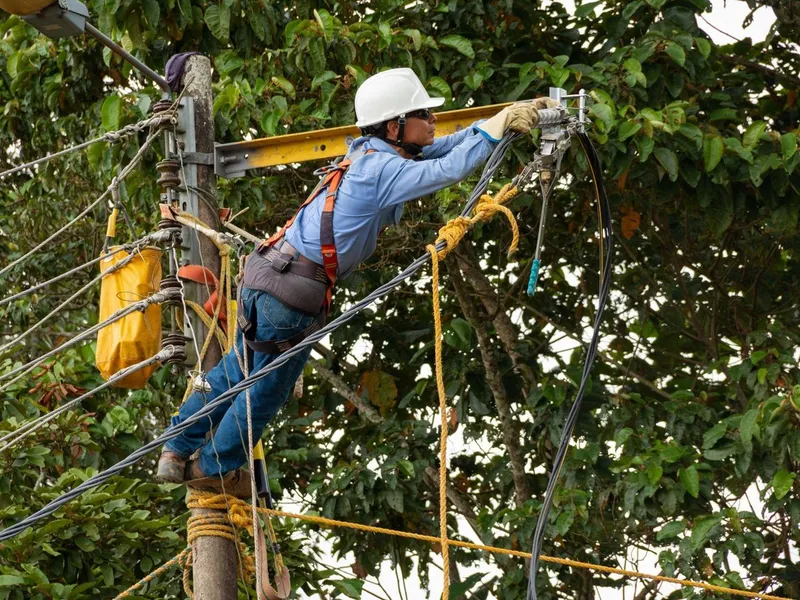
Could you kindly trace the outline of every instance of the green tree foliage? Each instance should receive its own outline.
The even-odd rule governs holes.
[[[616,565],[633,546],[654,550],[662,573],[798,597],[800,402],[798,283],[798,57],[791,44],[797,17],[790,4],[766,2],[782,15],[766,42],[716,46],[697,25],[707,0],[600,1],[581,4],[572,15],[559,3],[488,1],[267,2],[252,0],[96,0],[88,3],[98,27],[157,69],[178,51],[198,50],[214,60],[216,140],[225,142],[353,123],[353,94],[365,77],[385,67],[411,66],[448,109],[543,95],[551,85],[592,92],[591,133],[602,155],[617,231],[613,292],[603,323],[604,343],[547,529],[546,553]],[[450,480],[458,510],[485,544],[528,549],[562,423],[575,394],[584,353],[552,350],[564,334],[579,338],[591,322],[598,283],[597,220],[584,157],[573,147],[565,167],[571,175],[553,199],[539,293],[532,299],[522,294],[541,200],[529,192],[513,203],[524,233],[519,262],[507,264],[505,224],[478,227],[448,263],[443,292],[447,393],[466,446],[452,458]],[[307,371],[305,396],[291,401],[265,435],[273,490],[331,517],[436,535],[437,404],[432,376],[432,313],[427,287],[408,285],[334,332],[326,359]],[[181,550],[185,514],[180,489],[151,484],[152,460],[75,501],[39,526],[0,546],[0,599],[111,597]],[[159,94],[126,65],[86,37],[49,41],[15,16],[0,23],[0,140],[2,169],[143,118]],[[0,456],[0,522],[6,527],[97,471],[108,467],[163,430],[182,393],[182,378],[162,369],[145,391],[103,393]],[[99,193],[136,150],[136,143],[101,146],[4,181],[0,189],[0,248],[9,261],[44,238]],[[314,534],[302,524],[286,523],[279,530],[296,586],[359,598],[362,583],[316,565],[312,535],[324,535],[338,554],[354,553],[358,575],[376,575],[387,559],[427,582],[429,562],[440,560],[428,544],[339,530]],[[405,222],[384,234],[377,254],[336,291],[340,308],[388,279],[420,253],[442,223],[456,214],[472,184],[468,182],[406,206]],[[49,361],[49,369],[0,396],[0,434],[99,383],[89,344]],[[272,232],[296,209],[316,164],[221,182],[220,197],[226,207],[251,209],[237,223],[253,232]],[[3,291],[16,292],[96,256],[102,244],[104,215],[99,212],[8,275]],[[523,598],[526,579],[523,562],[452,548],[456,563],[487,574],[459,585],[470,597]],[[2,371],[39,354],[97,320],[95,290],[0,362]],[[157,192],[153,155],[121,190],[139,235],[155,227]],[[84,275],[3,308],[3,336],[20,331],[45,314],[89,276]],[[594,598],[593,586],[620,587],[619,579],[547,566],[541,598]],[[533,153],[531,142],[516,144],[496,183],[508,180]],[[152,583],[146,597],[178,597],[182,592],[175,576]],[[346,387],[377,409],[374,423],[340,395]]]

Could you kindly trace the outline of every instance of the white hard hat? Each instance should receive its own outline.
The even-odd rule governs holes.
[[[422,109],[438,107],[445,103],[445,98],[439,97],[431,98],[422,83],[411,68],[397,68],[381,72],[368,78],[357,91],[355,98],[356,125],[361,128],[378,124],[407,113]]]

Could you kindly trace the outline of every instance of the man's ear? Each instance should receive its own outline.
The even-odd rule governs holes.
[[[390,121],[387,125],[387,134],[390,139],[397,139],[397,135],[399,131],[399,124],[395,121]]]

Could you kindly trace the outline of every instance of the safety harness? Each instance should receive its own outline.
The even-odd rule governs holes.
[[[339,187],[347,171],[353,162],[349,159],[345,159],[316,171],[322,178],[315,188],[294,214],[278,232],[260,244],[256,252],[272,262],[272,268],[280,273],[290,272],[305,278],[328,283],[324,300],[316,321],[299,333],[289,338],[282,340],[259,341],[255,339],[255,319],[253,315],[245,314],[241,301],[241,283],[239,295],[240,299],[237,314],[237,324],[243,333],[246,344],[254,351],[267,354],[275,354],[287,351],[324,326],[331,307],[332,291],[336,281],[338,270],[338,259],[333,230],[333,215]],[[326,189],[324,203],[320,221],[320,243],[323,262],[322,267],[308,261],[304,262],[298,261],[299,253],[292,254],[283,254],[275,245],[284,238],[284,234],[293,223],[301,211],[315,199],[321,190]],[[372,153],[376,150],[368,149],[365,154]]]

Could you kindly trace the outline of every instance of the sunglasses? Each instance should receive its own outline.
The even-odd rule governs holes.
[[[420,109],[406,114],[406,118],[418,118],[427,121],[433,116],[433,112],[428,109]]]

